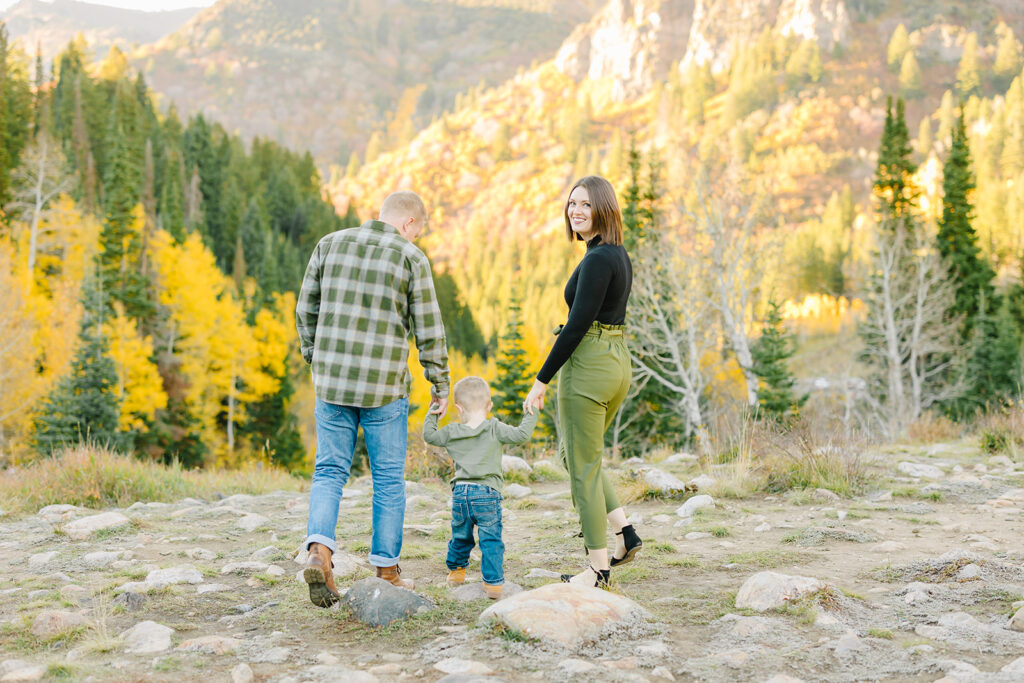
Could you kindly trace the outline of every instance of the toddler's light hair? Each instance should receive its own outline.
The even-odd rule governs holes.
[[[490,388],[485,380],[477,376],[467,376],[457,381],[453,388],[454,402],[467,411],[486,409],[487,405],[490,400]]]

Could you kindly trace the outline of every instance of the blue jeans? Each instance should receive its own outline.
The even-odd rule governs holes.
[[[371,565],[390,568],[398,563],[402,544],[405,507],[405,484],[404,475],[407,447],[408,398],[399,399],[381,407],[361,408],[331,404],[317,398],[315,404],[317,443],[315,466],[310,495],[306,548],[312,543],[321,543],[336,552],[336,528],[343,487],[349,479],[358,427],[363,427],[373,482],[371,551],[368,559]]]
[[[476,526],[480,549],[482,554],[481,571],[484,584],[499,585],[504,583],[503,565],[504,545],[502,538],[501,503],[503,498],[499,492],[485,485],[472,483],[456,483],[453,488],[452,517],[452,538],[449,544],[446,562],[449,571],[468,566],[470,553],[474,546],[473,527]]]

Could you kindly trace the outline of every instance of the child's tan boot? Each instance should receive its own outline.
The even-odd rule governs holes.
[[[493,600],[497,600],[501,599],[502,595],[503,584],[494,585],[488,584],[483,584],[485,592],[488,598]]]
[[[466,571],[464,567],[458,568],[449,571],[447,580],[448,586],[457,586],[465,583]]]

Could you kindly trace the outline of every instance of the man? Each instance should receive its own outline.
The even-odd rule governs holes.
[[[427,380],[432,384],[431,412],[444,416],[448,403],[449,375],[445,335],[427,257],[412,242],[423,229],[427,215],[421,198],[413,192],[400,191],[387,196],[376,219],[361,226],[331,233],[320,240],[307,266],[296,308],[296,321],[303,359],[311,366],[316,397],[317,450],[309,506],[306,546],[309,555],[304,572],[312,603],[325,608],[340,598],[332,574],[332,556],[337,548],[335,537],[341,492],[349,477],[358,427],[363,426],[373,483],[371,548],[369,558],[379,578],[412,590],[414,582],[400,577],[399,561],[405,510],[405,469],[409,386],[408,337],[413,333]]]

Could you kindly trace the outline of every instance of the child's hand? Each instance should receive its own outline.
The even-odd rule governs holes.
[[[538,410],[542,410],[544,405],[544,401],[547,385],[543,384],[539,380],[535,380],[534,384],[524,402],[524,411],[532,415],[535,407]]]
[[[433,397],[429,409],[429,414],[437,414],[439,418],[443,418],[447,410],[448,398],[446,397]]]

